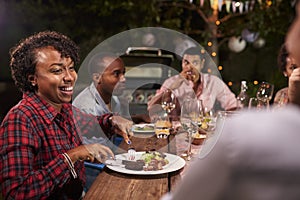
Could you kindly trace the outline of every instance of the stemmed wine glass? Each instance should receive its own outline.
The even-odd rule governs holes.
[[[274,89],[274,85],[267,82],[262,82],[259,86],[259,87],[256,94],[257,99],[263,102],[265,102],[268,108],[269,103],[273,96]]]
[[[197,133],[198,133],[198,122],[200,115],[199,111],[200,107],[199,101],[196,99],[189,98],[185,100],[184,100],[181,106],[181,111],[180,120],[182,127],[186,132],[187,130],[188,140],[188,147],[186,151],[183,155],[180,156],[185,157],[186,160],[190,160],[191,158],[191,148],[192,136]]]
[[[162,108],[169,114],[175,107],[176,105],[176,97],[174,93],[170,89],[166,89],[163,93],[161,103]]]

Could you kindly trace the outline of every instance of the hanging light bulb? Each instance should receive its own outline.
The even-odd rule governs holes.
[[[225,1],[226,9],[227,13],[231,12],[230,11],[231,0],[227,0]]]
[[[228,46],[231,51],[238,53],[244,50],[246,46],[246,41],[239,36],[237,37],[234,36],[230,38],[228,42]]]
[[[236,11],[236,2],[234,1],[232,1],[232,10],[234,14]]]
[[[219,9],[218,8],[218,0],[210,0],[210,4],[212,9],[215,10]]]
[[[249,1],[246,1],[245,4],[244,9],[245,7],[245,12],[248,12],[249,8]]]
[[[202,8],[204,4],[204,0],[200,0],[200,5]]]
[[[251,0],[250,7],[249,6],[250,10],[251,11],[254,9],[255,1],[256,0]]]
[[[218,0],[218,6],[220,12],[222,9],[223,4],[223,0]]]
[[[242,2],[241,1],[239,7],[238,5],[239,9],[239,12],[242,13],[243,13],[243,7],[244,3]]]

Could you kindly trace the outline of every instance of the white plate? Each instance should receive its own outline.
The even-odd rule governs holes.
[[[132,131],[135,133],[155,133],[154,128],[154,124],[136,124],[132,126]],[[143,127],[147,125],[148,126],[153,126],[153,130],[136,130],[137,126],[139,128],[145,128]]]
[[[106,166],[110,169],[121,173],[139,175],[154,175],[167,173],[179,170],[185,166],[185,160],[178,156],[173,154],[165,153],[164,153],[166,156],[166,158],[169,162],[169,164],[165,165],[162,170],[151,171],[147,171],[141,170],[141,171],[125,169],[125,167],[123,166],[114,166],[108,165]],[[114,157],[117,159],[126,160],[127,158],[127,153],[123,153],[125,154],[119,154]],[[136,152],[136,159],[139,159],[144,152]]]

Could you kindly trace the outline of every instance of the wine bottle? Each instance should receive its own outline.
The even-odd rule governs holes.
[[[249,101],[249,97],[247,93],[247,88],[248,90],[247,83],[246,81],[241,81],[241,87],[239,95],[237,97],[238,102],[238,106],[241,108],[247,108],[248,106]]]

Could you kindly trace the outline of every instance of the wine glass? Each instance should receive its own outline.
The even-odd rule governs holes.
[[[187,130],[188,142],[188,146],[186,150],[181,156],[185,158],[186,160],[190,160],[191,158],[191,148],[192,136],[198,133],[198,120],[200,116],[199,109],[199,102],[197,99],[193,99],[189,98],[185,100],[184,100],[181,106],[181,111],[180,120],[182,127],[186,132]]]
[[[163,93],[161,103],[162,108],[169,114],[175,107],[176,105],[176,97],[174,93],[170,89],[166,89]]]
[[[205,130],[207,133],[212,134],[216,127],[216,119],[217,119],[215,111],[211,108],[205,107],[204,105],[203,110],[203,118],[201,128]]]
[[[263,82],[259,85],[256,95],[257,99],[264,102],[267,102],[267,108],[268,106],[268,105],[273,96],[274,89],[274,85],[267,82]]]
[[[258,111],[262,110],[265,106],[266,107],[268,108],[269,104],[269,100],[266,101],[262,100],[259,99],[255,97],[251,97],[249,101],[249,105],[248,108],[251,109]]]
[[[163,93],[161,101],[161,105],[163,109],[164,111],[165,109],[165,117],[168,117],[170,121],[172,121],[172,117],[170,115],[171,111],[175,109],[176,105],[176,101],[177,101],[175,94],[173,93],[171,89],[166,89]]]

